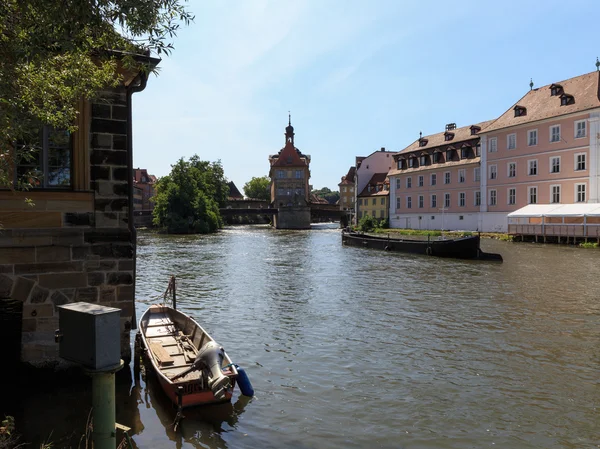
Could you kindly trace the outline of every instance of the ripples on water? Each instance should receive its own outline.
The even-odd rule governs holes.
[[[179,276],[179,307],[193,315],[228,351],[233,359],[248,370],[257,397],[225,413],[229,418],[212,427],[201,419],[184,422],[184,436],[180,444],[201,447],[277,447],[322,448],[352,447],[455,448],[495,446],[516,448],[595,447],[599,440],[598,393],[599,266],[596,252],[563,247],[483,241],[484,250],[503,253],[505,264],[435,259],[342,247],[338,229],[325,226],[308,231],[276,231],[263,226],[230,228],[214,236],[173,237],[144,234],[139,235],[137,296],[140,313],[154,295],[164,290],[170,273]],[[164,447],[167,443],[164,430],[134,436],[139,447]]]

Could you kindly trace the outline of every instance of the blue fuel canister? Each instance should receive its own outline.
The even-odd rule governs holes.
[[[250,397],[254,396],[254,391],[248,376],[243,368],[239,367],[239,365],[235,364],[238,373],[237,380],[241,393],[245,396],[249,396]]]

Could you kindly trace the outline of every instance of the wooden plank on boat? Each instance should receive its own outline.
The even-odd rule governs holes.
[[[158,361],[161,365],[171,365],[175,362],[168,353],[162,346],[160,343],[154,342],[149,342],[150,350],[155,356]]]

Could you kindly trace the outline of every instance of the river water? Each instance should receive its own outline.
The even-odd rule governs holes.
[[[232,227],[212,236],[169,236],[140,233],[138,243],[137,316],[163,292],[172,273],[178,276],[178,307],[193,316],[227,351],[234,361],[246,369],[257,395],[250,399],[235,394],[231,404],[186,410],[180,430],[171,429],[175,412],[150,375],[118,383],[118,422],[132,427],[133,440],[138,448],[434,448],[600,448],[600,268],[598,251],[559,246],[482,240],[482,250],[502,253],[505,263],[448,260],[343,247],[339,229],[330,225],[315,225],[311,231],[275,231],[266,226]]]

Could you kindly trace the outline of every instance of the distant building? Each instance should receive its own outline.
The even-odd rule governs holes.
[[[391,185],[390,206],[390,226],[396,228],[466,230],[490,232],[507,232],[539,236],[600,238],[600,209],[593,206],[600,203],[600,70],[536,88],[531,83],[529,91],[497,119],[461,128],[449,123],[444,132],[420,138],[394,157],[395,167],[388,173]]]
[[[355,191],[355,179],[356,167],[352,166],[349,170],[347,174],[341,178],[341,182],[338,184],[340,195],[339,204],[340,210],[345,211],[349,211],[354,212],[356,199],[354,189]]]
[[[324,198],[318,196],[318,195],[311,193],[310,196],[310,203],[313,204],[329,204],[329,202]]]
[[[150,211],[154,209],[154,204],[151,200],[155,194],[155,187],[157,179],[155,175],[149,175],[146,169],[136,168],[138,169],[134,169],[134,185],[143,190],[142,199],[141,210],[150,210]]]
[[[144,188],[134,183],[133,188],[133,200],[134,210],[137,211],[141,211],[143,206],[143,200]]]
[[[236,200],[240,200],[244,199],[244,197],[238,189],[236,185],[235,185],[233,181],[228,182],[229,191],[228,200],[231,201]]]
[[[507,214],[529,205],[581,205],[587,203],[599,203],[600,197],[600,72],[596,71],[566,80],[530,90],[494,122],[481,131],[482,160],[481,166],[482,214],[482,229],[507,232]],[[562,228],[546,226],[544,232],[566,233],[581,228],[572,217],[565,222],[571,225]],[[582,212],[579,218],[582,224],[584,220]],[[538,231],[542,232],[541,222]],[[598,231],[597,223],[593,230]]]
[[[390,227],[395,228],[430,229],[479,229],[479,211],[481,203],[481,191],[480,187],[481,173],[480,163],[481,153],[479,131],[493,122],[489,121],[458,128],[454,123],[447,124],[443,132],[421,137],[394,156],[395,166],[389,173],[391,189],[390,202]]]
[[[271,185],[271,203],[273,207],[278,208],[278,213],[274,218],[274,226],[278,229],[306,229],[310,227],[309,184],[310,170],[309,172],[310,156],[304,154],[294,146],[294,129],[291,125],[291,115],[285,131],[286,140],[285,145],[277,154],[269,156]]]
[[[376,173],[387,173],[393,168],[393,156],[395,153],[387,151],[383,147],[378,151],[376,151],[366,157],[356,157],[355,186],[355,192],[356,196],[363,191],[367,184]],[[359,203],[358,205],[355,200],[355,222],[358,220],[361,209]]]
[[[358,204],[360,208],[360,216],[357,216],[357,221],[366,216],[371,216],[378,219],[388,219],[390,186],[387,173],[375,173],[372,177],[362,191],[358,195]]]

